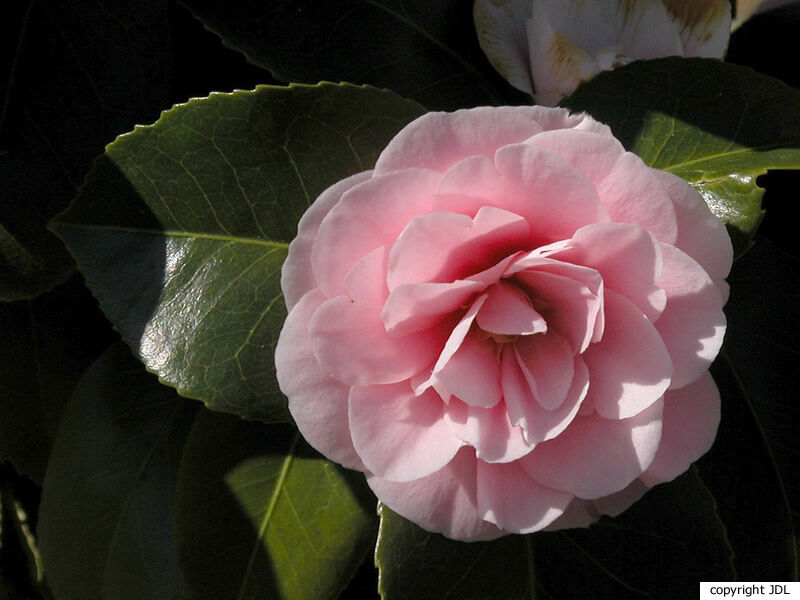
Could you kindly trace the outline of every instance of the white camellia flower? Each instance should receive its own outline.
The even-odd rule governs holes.
[[[493,66],[515,87],[532,95],[538,104],[553,106],[582,82],[605,70],[609,70],[639,59],[649,59],[675,55],[693,57],[721,58],[726,50],[730,34],[731,8],[728,0],[475,0],[474,18],[480,44]]]

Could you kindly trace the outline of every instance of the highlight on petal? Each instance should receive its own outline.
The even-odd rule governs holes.
[[[477,460],[477,509],[482,518],[509,532],[524,534],[540,530],[547,526],[560,516],[573,498],[571,494],[546,487],[532,480],[518,463],[491,464]]]
[[[278,381],[281,391],[287,396],[289,410],[305,439],[317,450],[331,459],[351,469],[363,470],[364,466],[353,446],[348,423],[348,404],[349,386],[330,378],[322,369],[314,357],[308,323],[314,313],[326,299],[318,289],[307,293],[293,308],[286,319],[275,350],[275,361]]]
[[[445,467],[427,477],[404,483],[394,482],[369,474],[366,482],[383,503],[402,516],[414,522],[428,531],[440,533],[450,538],[465,541],[483,541],[495,539],[508,533],[481,518],[477,508],[476,487],[476,459],[472,448],[463,447]]]
[[[670,390],[665,394],[661,443],[653,461],[639,479],[648,486],[670,481],[686,471],[690,465],[709,450],[715,438],[720,419],[720,398],[718,390],[710,374],[706,372],[694,382],[678,390]]]
[[[699,378],[709,367],[721,348],[726,328],[726,318],[722,308],[720,292],[702,268],[688,256],[673,246],[664,245],[663,249],[664,271],[659,284],[668,294],[667,308],[654,325],[669,352],[674,368],[670,389],[679,388]]]
[[[606,290],[606,327],[602,340],[588,348],[583,357],[590,372],[591,384],[589,395],[595,409],[600,415],[610,419],[624,419],[637,414],[658,401],[670,385],[673,369],[671,358],[656,328],[630,301],[610,290]]]
[[[349,424],[354,446],[368,471],[392,481],[410,481],[429,475],[446,465],[455,455],[462,443],[450,430],[443,417],[442,402],[438,395],[431,390],[416,396],[407,381],[395,384],[353,387],[349,396]]]
[[[569,492],[582,499],[594,499],[620,491],[642,474],[653,461],[662,437],[662,418],[663,402],[660,400],[634,417],[620,420],[606,419],[598,415],[576,418],[562,434],[551,440],[539,444],[527,455],[520,459],[520,464],[534,480],[548,487]]]

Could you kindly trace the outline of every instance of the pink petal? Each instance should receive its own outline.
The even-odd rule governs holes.
[[[428,531],[440,533],[450,538],[465,541],[479,541],[495,539],[506,533],[480,518],[477,510],[476,491],[476,460],[472,449],[466,447],[461,449],[450,463],[438,471],[426,477],[405,483],[396,483],[374,476],[368,476],[367,482],[381,502],[402,516],[416,523]]]
[[[726,328],[726,318],[722,310],[722,300],[719,291],[703,269],[693,260],[675,247],[665,245],[663,249],[664,271],[659,283],[666,291],[668,296],[667,307],[655,325],[672,359],[674,367],[671,388],[679,388],[695,380],[707,370],[721,348]]]
[[[313,314],[326,298],[318,289],[307,293],[293,308],[286,319],[275,350],[275,361],[279,386],[288,399],[288,407],[303,437],[316,449],[329,458],[349,468],[363,471],[364,467],[353,446],[349,431],[347,398],[351,388],[328,377],[316,360],[312,350],[308,324]]]
[[[686,471],[691,464],[709,450],[715,438],[720,419],[720,398],[718,390],[710,374],[706,373],[694,382],[677,390],[671,390],[666,393],[664,400],[662,439],[654,460],[639,479],[648,486],[669,481]]]
[[[454,456],[462,444],[444,421],[442,411],[443,403],[437,394],[431,390],[419,396],[415,395],[408,381],[390,385],[378,385],[352,388],[349,398],[349,424],[354,446],[368,470],[376,475],[393,481],[406,482],[424,477],[444,467]]]
[[[497,343],[491,339],[481,339],[473,330],[467,334],[456,351],[440,368],[438,362],[434,372],[437,383],[444,386],[450,393],[469,405],[486,408],[492,407],[500,401],[502,394],[500,382],[500,369],[498,347]]]
[[[507,211],[491,207],[482,207],[473,219],[461,214],[447,213],[432,213],[413,218],[394,243],[390,255],[387,282],[391,291],[403,283],[430,282],[450,282],[484,270],[515,251],[525,249],[529,241],[529,228],[524,219]]]
[[[574,359],[574,376],[564,402],[555,410],[546,410],[534,399],[530,386],[525,378],[512,347],[508,345],[504,348],[501,363],[501,379],[504,401],[511,423],[521,426],[528,441],[533,444],[554,438],[567,428],[578,413],[589,388],[589,379],[588,370],[580,357]]]
[[[354,264],[374,249],[392,243],[412,218],[430,211],[434,192],[441,176],[431,171],[410,169],[402,172],[379,177],[375,176],[349,189],[323,220],[318,231],[311,255],[314,275],[319,286],[329,298],[345,292],[343,285],[344,278]]]
[[[492,159],[486,156],[478,155],[465,158],[451,166],[443,175],[438,187],[434,200],[435,210],[458,213],[473,216],[484,206],[493,206],[503,208],[505,200],[501,192],[505,187],[505,183],[495,166]]]
[[[604,286],[621,294],[636,305],[651,321],[655,321],[664,309],[666,302],[666,295],[662,289],[656,285],[662,272],[662,260],[660,247],[651,234],[637,225],[616,223],[600,223],[579,229],[572,238],[571,243],[563,250],[550,254],[551,258],[572,262],[596,269],[602,276]]]
[[[650,489],[637,479],[624,489],[613,494],[592,500],[586,500],[575,497],[562,515],[548,526],[544,531],[554,531],[571,528],[585,528],[595,522],[603,515],[616,516],[623,512],[642,497]]]
[[[588,347],[583,356],[590,373],[590,398],[595,409],[601,416],[612,419],[623,419],[637,414],[657,401],[670,385],[673,368],[671,358],[658,332],[650,321],[626,298],[610,290],[606,290],[605,302],[606,310],[606,326],[602,341]]]
[[[537,243],[542,244],[568,238],[581,226],[608,220],[592,182],[573,166],[556,154],[531,145],[515,144],[501,147],[495,155],[495,165],[507,183],[502,193],[506,199],[503,208],[524,217],[530,225],[533,238]]]
[[[517,287],[508,283],[501,281],[490,288],[486,302],[478,314],[477,319],[478,326],[484,331],[497,334],[516,335],[542,333],[547,331],[547,324],[544,318],[533,307],[528,296]]]
[[[477,501],[479,514],[486,520],[507,531],[523,534],[541,530],[562,514],[574,496],[570,494],[548,488],[531,479],[518,463],[498,464],[490,464],[479,460],[477,464]]]
[[[458,323],[452,330],[435,364],[429,379],[415,388],[418,394],[432,386],[438,389],[446,387],[439,380],[437,376],[438,372],[443,369],[448,362],[457,351],[467,336],[478,312],[486,299],[486,294],[483,294],[473,301],[473,303]],[[449,393],[444,395],[449,397]]]
[[[547,259],[537,259],[537,265],[515,274],[511,279],[524,286],[537,311],[544,316],[548,324],[548,330],[557,332],[570,343],[574,353],[583,352],[591,342],[600,339],[605,325],[605,319],[603,311],[604,299],[602,280],[596,271],[583,267],[561,263]],[[523,259],[513,266],[512,270],[524,263],[530,265],[530,261]]]
[[[448,113],[436,112],[427,113],[411,123],[398,133],[379,157],[374,170],[379,174],[411,167],[420,167],[443,172],[457,162],[469,156],[478,155],[493,157],[497,149],[503,146],[520,142],[543,130],[577,126],[585,119],[585,115],[570,115],[566,108],[551,112],[535,106],[500,107],[482,107]]]
[[[677,218],[672,202],[654,174],[654,170],[645,165],[639,157],[631,153],[625,153],[618,158],[617,162],[597,188],[601,202],[614,222],[636,224],[649,231],[660,241],[666,243],[674,243],[677,238]]]
[[[392,337],[387,334],[380,314],[387,292],[384,278],[386,254],[385,249],[379,248],[369,254],[354,267],[347,277],[349,292],[356,292],[353,296],[343,295],[327,300],[314,314],[310,326],[315,357],[324,370],[337,380],[350,385],[363,385],[393,383],[412,377],[434,362],[446,338],[447,332],[431,329],[401,337]]]
[[[711,211],[696,189],[679,177],[666,172],[653,169],[654,175],[671,198],[676,213],[678,226],[678,236],[674,245],[698,262],[718,286],[722,285],[723,298],[727,300],[727,287],[722,280],[729,272],[733,258],[733,251],[730,239],[724,224]]]
[[[514,344],[515,353],[522,372],[537,403],[547,410],[554,410],[560,407],[566,399],[574,377],[574,359],[571,347],[557,332],[520,337]]]
[[[552,131],[545,131],[534,136],[525,142],[555,153],[574,166],[596,185],[602,181],[613,167],[620,156],[625,150],[621,143],[611,135],[575,129],[564,129]]]
[[[400,285],[391,292],[383,307],[381,315],[388,334],[394,337],[402,336],[434,326],[451,313],[456,312],[476,294],[484,290],[487,286],[479,281],[462,280],[451,283],[416,283]]]
[[[505,406],[501,403],[489,408],[471,406],[454,398],[444,407],[445,419],[456,437],[475,448],[477,458],[487,462],[511,462],[530,452],[534,445],[525,440],[522,429],[511,424]]]
[[[325,190],[311,205],[298,222],[298,234],[290,244],[287,258],[283,264],[281,276],[281,287],[287,307],[290,311],[307,291],[317,287],[312,268],[311,259],[312,247],[322,220],[339,201],[343,193],[359,183],[371,177],[372,171],[365,171],[342,180]]]
[[[562,434],[551,440],[538,444],[531,453],[520,459],[520,463],[533,479],[545,486],[569,492],[583,499],[599,498],[622,490],[638,477],[653,462],[661,437],[662,402],[658,401],[645,410],[633,417],[621,420],[606,419],[596,415],[585,417],[578,416]]]

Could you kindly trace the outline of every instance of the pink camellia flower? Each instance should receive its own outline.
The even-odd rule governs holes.
[[[537,104],[553,106],[583,82],[600,73],[636,60],[675,56],[721,58],[727,49],[731,24],[731,8],[729,0],[474,0],[474,19],[479,42],[491,63],[513,86],[532,95]]]
[[[363,471],[378,499],[427,530],[461,540],[486,540],[506,534],[589,525],[602,514],[617,514],[641,496],[649,486],[675,478],[710,447],[719,421],[719,394],[707,370],[719,350],[725,330],[726,277],[733,257],[727,232],[691,186],[678,177],[650,168],[620,145],[607,127],[582,114],[536,106],[487,108],[427,114],[405,127],[382,152],[373,170],[351,176],[324,191],[301,220],[281,276],[289,313],[276,348],[277,378],[301,433],[319,452],[349,468]]]

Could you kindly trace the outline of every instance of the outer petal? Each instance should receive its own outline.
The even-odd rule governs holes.
[[[664,272],[659,284],[668,294],[667,307],[655,325],[672,359],[674,370],[670,389],[679,388],[695,380],[707,370],[721,348],[726,328],[726,318],[722,309],[722,299],[718,289],[699,265],[688,256],[674,247],[665,245],[662,249],[664,258]]]
[[[444,172],[452,165],[468,156],[479,155],[493,157],[497,149],[502,146],[520,142],[543,130],[577,127],[588,118],[584,115],[570,115],[566,109],[553,111],[535,106],[514,107],[481,107],[456,111],[452,113],[433,112],[425,114],[408,125],[396,135],[379,157],[374,170],[378,174],[412,167],[419,167]]]
[[[330,297],[345,293],[344,278],[354,264],[376,248],[393,243],[409,221],[414,217],[429,212],[440,175],[430,171],[411,169],[381,177],[376,176],[353,187],[344,194],[338,204],[329,212],[320,225],[311,255],[314,275],[321,289]]]
[[[631,303],[620,295],[610,290],[606,290],[606,327],[602,341],[590,346],[583,355],[590,372],[591,383],[589,396],[597,412],[602,416],[614,419],[624,419],[638,413],[656,402],[670,385],[673,369],[670,356],[658,332],[649,320]]]
[[[729,235],[722,221],[714,216],[701,196],[689,183],[677,176],[663,171],[653,170],[654,174],[670,197],[675,209],[678,225],[678,235],[674,245],[698,262],[720,289],[724,299],[727,299],[728,286],[722,279],[727,276],[733,261],[733,250]]]
[[[406,483],[396,483],[374,476],[368,476],[367,482],[379,499],[397,513],[416,523],[428,531],[440,533],[452,539],[467,541],[478,541],[495,539],[507,533],[482,519],[477,511],[476,486],[476,460],[472,449],[464,447],[449,464],[432,475]]]
[[[602,132],[586,131],[578,129],[563,129],[543,132],[532,137],[525,142],[557,154],[574,166],[596,185],[603,180],[625,150],[621,143],[608,132]]]
[[[520,463],[533,479],[545,486],[569,492],[580,498],[591,499],[602,497],[622,490],[638,477],[653,461],[661,438],[662,400],[634,417],[622,420],[605,419],[597,415],[576,418],[562,434],[555,438],[537,445],[532,452],[520,459]]]
[[[472,10],[479,43],[494,68],[514,87],[529,94],[533,93],[531,75],[528,60],[528,42],[526,36],[525,23],[531,13],[531,1],[510,1],[500,2],[489,0],[476,0]]]
[[[349,397],[349,423],[354,446],[369,471],[388,480],[406,482],[424,477],[444,467],[454,456],[463,443],[453,434],[443,418],[441,399],[432,389],[416,397],[408,381],[392,385],[381,385],[353,388]]]
[[[680,389],[667,392],[664,401],[662,439],[654,460],[639,479],[648,486],[670,481],[685,471],[691,464],[709,450],[715,438],[720,419],[720,395],[710,374],[706,373],[696,381]]]
[[[628,152],[620,155],[614,166],[597,186],[600,201],[607,211],[612,221],[620,223],[634,223],[649,231],[660,241],[673,244],[677,238],[678,226],[674,206],[654,175],[654,170],[646,166],[642,160],[633,153]]]
[[[397,337],[388,336],[380,315],[387,293],[385,282],[386,250],[380,248],[368,255],[348,273],[349,295],[341,295],[328,300],[315,312],[310,324],[315,357],[321,366],[336,379],[350,385],[363,385],[392,383],[408,379],[430,365],[435,359],[446,338],[446,332],[432,329]]]
[[[329,458],[351,469],[366,470],[353,446],[349,430],[347,400],[350,390],[348,386],[332,379],[321,369],[313,354],[308,325],[312,315],[325,300],[324,294],[317,290],[313,290],[304,296],[289,313],[281,332],[275,352],[275,359],[278,383],[282,392],[287,396],[289,409],[304,438],[316,449]]]
[[[481,461],[503,463],[511,462],[530,452],[534,445],[526,441],[522,429],[514,426],[510,423],[506,408],[502,403],[488,409],[468,405],[453,397],[444,408],[445,419],[457,437],[475,448],[477,456]]]
[[[637,479],[624,489],[613,494],[592,500],[586,500],[575,498],[560,517],[551,523],[545,530],[550,531],[572,528],[583,528],[587,527],[596,521],[603,515],[616,516],[620,514],[641,498],[650,489]]]
[[[311,259],[312,247],[322,220],[339,201],[344,193],[354,186],[371,177],[372,171],[365,171],[342,180],[327,189],[320,195],[303,215],[298,223],[298,234],[290,244],[287,258],[283,265],[281,275],[281,287],[287,307],[290,311],[305,293],[318,286],[313,274]]]
[[[573,498],[571,494],[545,487],[530,478],[518,463],[490,464],[479,460],[477,464],[477,492],[478,510],[482,518],[508,531],[523,534],[541,530],[562,514],[567,506]]]

